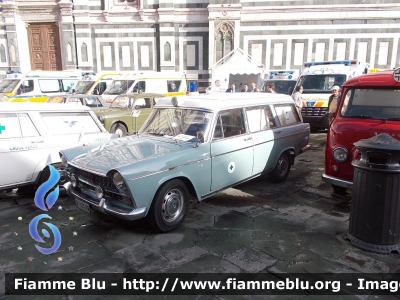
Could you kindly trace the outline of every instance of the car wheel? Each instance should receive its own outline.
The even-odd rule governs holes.
[[[150,223],[155,230],[162,232],[167,232],[175,229],[183,223],[187,213],[189,205],[189,193],[185,184],[181,180],[175,179],[164,184],[158,191],[154,199],[149,212],[149,219]]]
[[[128,131],[125,125],[118,123],[117,123],[111,126],[110,133],[115,133],[122,137],[127,135]]]
[[[285,180],[289,174],[290,169],[291,167],[289,154],[287,152],[283,152],[285,153],[282,153],[278,160],[278,161],[274,169],[268,173],[268,174],[270,178],[273,182],[278,183],[285,181]]]

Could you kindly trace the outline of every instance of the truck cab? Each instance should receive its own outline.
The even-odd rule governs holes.
[[[367,139],[379,134],[384,133],[388,134],[394,138],[400,140],[400,104],[399,100],[400,86],[400,68],[394,71],[393,70],[371,73],[355,77],[347,81],[343,84],[342,91],[335,116],[329,128],[326,144],[325,155],[325,171],[322,175],[322,180],[331,184],[337,193],[342,193],[353,187],[353,167],[350,163],[354,160],[360,159],[360,153],[354,145],[354,143],[362,139]]]
[[[368,72],[369,64],[355,60],[345,60],[341,61],[305,62],[300,72],[300,76],[295,86],[303,86],[302,101],[302,115],[304,123],[309,123],[312,129],[323,129],[328,128],[329,124],[328,123],[328,103],[332,88],[334,85],[341,87],[346,80]]]

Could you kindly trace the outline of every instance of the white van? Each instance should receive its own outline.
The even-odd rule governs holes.
[[[64,71],[31,71],[23,75],[17,72],[13,73],[9,72],[6,76],[7,77],[0,82],[0,92],[7,101],[12,102],[45,102],[49,95],[63,94],[70,91],[70,90],[82,76],[82,70],[66,70]]]
[[[329,125],[328,120],[328,106],[329,98],[332,93],[331,90],[334,85],[341,87],[344,82],[349,79],[368,72],[369,64],[365,62],[361,62],[357,60],[344,60],[341,61],[304,62],[300,75],[295,88],[298,86],[303,86],[302,99],[302,118],[305,123],[309,123],[312,129],[321,129],[328,128]]]
[[[33,192],[43,182],[48,178],[48,170],[47,165],[52,164],[60,173],[61,177],[59,183],[61,187],[70,180],[67,173],[62,167],[58,151],[74,147],[103,142],[119,136],[107,132],[91,109],[86,106],[51,104],[53,103],[15,103],[1,102],[0,108],[0,190],[6,190],[20,187],[26,191]]]
[[[171,96],[186,95],[187,89],[186,73],[174,72],[149,72],[147,73],[142,73],[123,76],[115,80],[107,87],[106,91],[102,94],[103,98],[107,103],[111,103],[117,95],[135,93],[152,93],[163,94],[166,96]]]
[[[267,90],[268,86],[272,85],[276,93],[283,94],[291,95],[298,78],[299,74],[299,70],[270,70],[269,73],[265,77],[261,91],[264,92],[268,92]]]
[[[78,81],[75,85],[71,90],[71,92],[79,94],[98,95],[102,95],[112,81],[122,75],[119,73],[104,73],[98,74],[94,72],[83,72],[82,79]]]

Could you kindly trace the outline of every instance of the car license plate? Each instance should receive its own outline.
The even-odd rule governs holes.
[[[90,205],[80,200],[75,198],[75,202],[77,207],[88,213],[91,213],[91,210]]]

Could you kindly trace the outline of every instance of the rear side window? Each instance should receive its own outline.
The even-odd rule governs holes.
[[[63,79],[61,80],[62,84],[62,91],[68,92],[75,84],[78,81],[76,80],[67,79]]]
[[[102,132],[100,128],[92,117],[89,112],[42,112],[41,115],[45,124],[49,130],[52,134],[57,135],[71,134],[90,133],[97,133]]]
[[[81,98],[81,102],[86,102],[86,105],[90,107],[101,107],[103,106],[97,97],[88,97],[84,99]]]
[[[274,106],[276,113],[281,125],[284,126],[290,125],[295,123],[300,122],[300,117],[299,119],[298,113],[294,105],[295,104],[283,104],[279,105],[274,105]]]
[[[0,113],[0,139],[17,138],[21,137],[20,125],[19,124],[18,118],[16,113]]]
[[[275,126],[275,122],[274,122],[270,108],[267,106],[262,106],[258,107],[246,108],[246,114],[248,122],[250,132],[256,132],[266,130],[270,128],[274,128]]]
[[[40,90],[44,93],[55,92],[60,92],[62,91],[60,85],[60,83],[58,79],[39,79],[38,81]]]
[[[180,80],[168,80],[167,82],[168,88],[168,92],[175,92],[179,91],[181,82]]]
[[[149,98],[140,98],[135,101],[134,105],[136,109],[145,108],[151,108],[152,106],[152,101],[154,105],[154,100],[153,100]]]
[[[19,116],[19,120],[23,137],[36,137],[40,135],[35,126],[30,118],[28,114],[24,113],[20,113]]]

